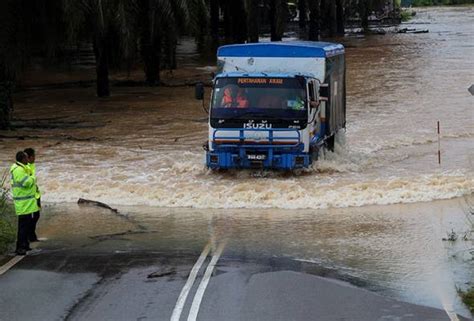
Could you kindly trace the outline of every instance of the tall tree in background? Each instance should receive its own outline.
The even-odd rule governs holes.
[[[21,59],[24,52],[24,46],[26,46],[22,38],[17,38],[17,33],[21,33],[16,22],[19,16],[21,9],[18,5],[18,0],[0,1],[0,129],[7,129],[11,120],[13,109],[12,91],[17,70],[22,63]]]
[[[309,22],[308,39],[312,41],[318,41],[320,36],[320,22],[321,8],[321,4],[320,0],[308,0],[309,2],[310,18]]]
[[[285,0],[270,0],[270,11],[271,27],[270,25],[271,33],[271,41],[281,41],[286,27],[287,17],[288,15],[287,10],[288,12],[287,4]]]
[[[213,42],[212,41],[209,36],[210,24],[210,11],[207,4],[205,0],[189,0],[187,1],[189,9],[186,10],[189,12],[189,21],[181,21],[181,24],[184,24],[182,28],[177,30],[178,32],[173,34],[179,34],[180,32],[178,31],[188,31],[194,36],[197,43],[199,52],[203,52],[208,49],[208,44]],[[177,14],[183,18],[182,12]]]
[[[231,0],[220,0],[220,4],[223,15],[224,40],[225,44],[231,43],[233,42],[232,37],[232,16],[236,14],[232,12]]]
[[[337,34],[340,35],[344,35],[345,31],[345,25],[344,0],[336,0],[335,2],[336,6],[336,10],[337,28]]]
[[[370,31],[369,30],[369,23],[368,19],[372,8],[373,2],[373,0],[359,0],[358,3],[358,8],[359,14],[361,21],[361,26],[364,32]]]
[[[219,45],[219,0],[210,0],[210,19],[211,41],[211,46],[215,51]]]
[[[298,0],[299,19],[299,27],[302,31],[306,30],[306,22],[307,4],[307,0]]]
[[[245,4],[243,0],[221,0],[221,7],[223,12],[224,18],[224,31],[225,43],[244,43],[247,39],[247,13]]]
[[[35,54],[44,58],[43,63],[51,62],[54,58],[59,45],[63,43],[64,31],[61,18],[61,3],[57,0],[44,1],[40,0],[2,0],[0,3],[0,129],[7,129],[11,120],[13,109],[13,103],[12,94],[17,76],[21,72],[31,65],[31,58]]]
[[[92,42],[93,46],[96,63],[96,89],[98,97],[105,97],[110,95],[109,75],[110,61],[112,55],[122,53],[118,48],[112,48],[112,45],[118,43],[113,39],[118,39],[118,30],[128,28],[128,26],[118,26],[128,11],[127,10],[119,11],[125,8],[125,4],[118,0],[63,0],[64,8],[65,20],[69,22],[68,29],[70,36],[70,41],[75,42],[81,39],[88,39]]]
[[[327,19],[328,24],[327,26],[329,33],[328,33],[330,37],[334,36],[336,34],[337,30],[337,23],[336,6],[336,2],[333,0],[329,0],[331,1],[326,2],[328,9],[327,14],[328,12],[328,21]]]
[[[234,14],[232,19],[233,41],[239,43],[244,43],[247,39],[247,32],[248,34],[247,25],[247,11],[245,5],[245,0],[232,0],[232,10]]]
[[[165,56],[170,58],[171,63],[171,67],[175,67],[175,57],[177,41],[181,30],[186,27],[189,21],[189,6],[190,2],[183,0],[136,0],[139,7],[137,19],[139,24],[140,36],[141,53],[144,65],[145,79],[148,85],[153,86],[159,85],[160,81],[161,59],[164,48],[167,48]]]
[[[259,1],[253,0],[245,0],[246,9],[247,13],[247,20],[248,38],[248,42],[255,43],[259,41]]]

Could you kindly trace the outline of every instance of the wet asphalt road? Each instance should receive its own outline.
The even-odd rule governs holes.
[[[399,275],[393,268],[414,260],[427,250],[426,244],[433,243],[431,227],[423,234],[411,211],[418,211],[417,218],[426,225],[426,219],[420,213],[420,206],[405,206],[406,217],[387,212],[379,213],[381,208],[363,209],[363,215],[352,210],[324,213],[304,212],[288,214],[274,211],[246,212],[220,212],[188,210],[166,210],[146,209],[131,214],[112,213],[106,210],[73,206],[65,207],[46,207],[38,232],[49,239],[36,245],[42,252],[25,258],[0,277],[0,321],[89,320],[217,320],[322,320],[366,321],[377,320],[454,320],[442,309],[402,302],[383,291],[383,284],[401,282],[423,266],[415,265]],[[447,209],[450,227],[463,226],[462,220],[453,220],[453,207],[459,207],[460,202],[436,203],[436,208]],[[388,262],[374,268],[380,278],[378,287],[374,282],[375,274],[363,274],[370,272],[367,264]],[[338,259],[331,251],[340,252],[347,268],[334,266]],[[332,263],[304,259],[318,256],[322,259],[331,259]],[[398,259],[396,250],[399,246],[406,248]],[[438,224],[445,217],[442,213],[433,219]],[[406,243],[394,244],[397,238],[407,238]],[[410,253],[407,246],[413,243],[415,252]],[[418,235],[411,232],[411,228],[418,230]],[[365,236],[354,246],[360,235]],[[358,268],[362,273],[353,276]]]
[[[81,251],[64,249],[50,249],[46,247],[39,255],[28,256],[0,278],[0,320],[10,321],[19,320],[170,320],[180,294],[200,253],[183,251],[173,255],[155,252],[129,253],[109,253],[90,248]],[[450,320],[445,311],[396,301],[333,279],[336,275],[307,263],[270,258],[264,258],[247,260],[245,256],[235,257],[226,254],[225,249],[214,269],[198,310],[197,320],[420,320]],[[188,320],[193,300],[211,259],[212,251],[204,262],[190,291],[182,310],[180,320]]]

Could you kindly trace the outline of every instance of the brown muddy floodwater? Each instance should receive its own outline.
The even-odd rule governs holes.
[[[32,91],[17,93],[15,119],[49,128],[21,128],[1,136],[25,136],[24,140],[0,138],[0,166],[5,169],[11,162],[16,151],[31,146],[38,150],[38,175],[44,203],[76,202],[79,197],[97,200],[124,208],[139,221],[175,222],[172,229],[178,235],[181,228],[199,233],[194,221],[199,220],[204,225],[215,216],[232,223],[233,230],[243,230],[236,251],[246,245],[258,252],[260,243],[266,252],[324,265],[369,282],[379,291],[408,301],[442,307],[454,306],[455,311],[466,314],[456,298],[455,285],[462,287],[473,281],[473,259],[465,249],[460,259],[452,260],[441,239],[455,225],[459,233],[473,230],[467,199],[474,191],[474,100],[467,89],[474,81],[474,6],[420,9],[413,20],[404,27],[430,30],[424,34],[393,34],[366,37],[352,36],[342,39],[346,47],[348,72],[347,131],[340,137],[335,153],[329,153],[309,170],[298,173],[239,171],[216,173],[205,169],[202,145],[207,135],[206,115],[193,97],[193,87],[145,88],[114,88],[110,99],[95,99],[93,88]],[[438,165],[436,123],[440,120],[442,163]],[[50,207],[53,217],[65,208],[57,205]],[[430,202],[422,204],[371,207],[373,205],[400,204]],[[208,74],[208,68],[194,69],[194,74]],[[70,212],[76,213],[75,206],[71,205]],[[457,197],[454,201],[438,201]],[[462,244],[472,244],[472,238]]]

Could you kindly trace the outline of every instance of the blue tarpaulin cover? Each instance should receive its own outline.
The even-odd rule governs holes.
[[[295,41],[293,42],[266,42],[247,44],[226,45],[219,48],[217,54],[218,57],[309,57],[324,58],[345,53],[344,52],[344,47],[340,44],[324,42]]]

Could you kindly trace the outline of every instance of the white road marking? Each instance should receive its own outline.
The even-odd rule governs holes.
[[[451,321],[460,321],[457,315],[454,311],[454,310],[451,305],[444,305],[443,303],[443,307],[444,309]]]
[[[221,255],[226,244],[225,241],[220,244],[212,258],[206,270],[203,278],[198,288],[194,297],[190,311],[188,317],[187,321],[195,321],[199,312],[200,305],[204,294],[215,266]]]
[[[202,265],[209,253],[211,246],[209,242],[203,250],[203,251],[195,264],[192,269],[189,276],[187,281],[182,290],[179,296],[173,311],[170,321],[179,321],[182,311],[188,295],[193,285],[197,275]]]
[[[0,268],[0,276],[4,274],[15,265],[22,260],[25,256],[22,256],[18,255],[14,257]]]

